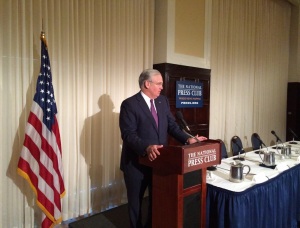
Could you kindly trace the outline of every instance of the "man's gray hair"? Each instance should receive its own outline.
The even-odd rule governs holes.
[[[145,81],[151,81],[153,75],[161,75],[161,74],[158,70],[154,69],[147,69],[145,70],[140,74],[139,79],[139,84],[140,88],[142,88]]]

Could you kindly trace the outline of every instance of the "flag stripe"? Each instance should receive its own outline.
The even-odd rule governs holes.
[[[41,149],[45,152],[50,159],[51,160],[47,162],[51,162],[51,163],[49,167],[53,167],[55,172],[56,173],[52,173],[58,181],[59,186],[56,186],[57,192],[58,190],[60,194],[62,191],[59,187],[64,185],[60,184],[64,182],[62,178],[60,169],[61,163],[61,159],[59,159],[60,155],[61,155],[60,151],[56,145],[56,140],[54,140],[58,137],[44,136],[48,134],[54,134],[50,132],[49,132],[46,127],[42,128],[42,124],[37,124],[37,121],[39,121],[39,118],[34,114],[36,113],[31,112],[29,118],[28,123],[30,123],[36,130],[42,139]],[[39,107],[35,102],[32,104],[38,106],[38,107],[33,109],[35,110],[39,109]],[[46,129],[43,132],[42,134],[42,129]],[[50,140],[46,140],[46,138],[50,138]],[[37,114],[41,113],[38,110]],[[54,145],[54,146],[56,150],[51,146]],[[46,156],[45,159],[49,159]]]
[[[34,172],[40,175],[41,179],[39,183],[41,189],[44,188],[45,194],[50,200],[54,201],[57,207],[60,207],[60,196],[59,192],[60,190],[60,186],[58,186],[59,178],[55,170],[56,169],[53,164],[53,160],[58,160],[54,157],[52,161],[44,151],[49,151],[48,155],[51,154],[51,147],[45,139],[44,137],[41,137],[41,132],[35,131],[37,130],[41,131],[42,127],[36,127],[42,125],[38,123],[38,118],[32,113],[30,113],[28,124],[26,128],[25,135],[24,147],[28,149],[27,153],[31,154],[33,158],[30,160],[38,161],[38,164],[35,164],[34,167],[39,167],[40,170],[35,170]],[[50,187],[45,187],[49,185],[55,187],[56,194],[53,193],[53,189]],[[44,184],[43,180],[47,181]],[[34,126],[30,124],[36,124]],[[52,166],[55,169],[51,169]],[[57,179],[58,181],[53,181]]]
[[[63,183],[62,173],[63,174],[62,168],[61,151],[61,147],[60,136],[56,116],[55,119],[55,123],[52,131],[54,135],[53,137],[49,137],[45,136],[49,132],[46,127],[42,127],[42,123],[38,120],[42,119],[42,110],[38,104],[34,102],[33,101],[33,106],[32,111],[30,114],[28,122],[34,127],[35,127],[38,132],[39,132],[43,131],[39,129],[45,129],[43,130],[47,133],[43,133],[44,137],[45,138],[49,138],[49,141],[45,140],[45,142],[48,146],[48,141],[50,142],[51,139],[51,144],[49,148],[49,150],[44,148],[44,151],[48,151],[49,152],[48,156],[52,159],[53,159],[54,164],[54,168],[58,175],[59,181],[59,182],[61,189],[58,189],[61,195],[64,192]],[[54,147],[53,149],[51,145],[55,146]],[[51,154],[50,153],[55,153],[55,155]]]
[[[53,223],[52,222],[48,217],[44,216],[43,215],[44,219],[42,220],[43,222],[42,223],[42,227],[53,227]]]
[[[19,174],[25,178],[30,184],[37,196],[37,201],[42,205],[47,205],[47,213],[52,214],[54,213],[54,209],[53,205],[50,200],[47,199],[47,198],[40,189],[39,187],[42,180],[38,178],[39,177],[35,175],[37,174],[31,169],[31,165],[25,160],[21,158],[20,158],[19,162],[19,166],[26,167],[26,169],[20,169],[18,170]],[[52,220],[57,220],[53,218]]]

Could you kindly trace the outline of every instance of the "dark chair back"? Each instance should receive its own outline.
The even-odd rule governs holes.
[[[227,158],[228,158],[228,154],[227,151],[226,146],[223,140],[219,139],[216,140],[220,141],[221,145],[221,157],[222,159]]]
[[[261,145],[261,140],[259,140],[260,138],[258,134],[257,133],[253,133],[251,137],[251,141],[253,150],[257,150],[260,149]]]
[[[240,136],[233,136],[231,140],[231,147],[233,156],[235,156],[239,154],[240,152],[240,154],[244,153],[242,142],[240,138],[238,137]]]

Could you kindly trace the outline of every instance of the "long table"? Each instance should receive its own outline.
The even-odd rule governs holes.
[[[244,155],[245,159],[242,163],[251,167],[250,174],[246,176],[242,183],[234,183],[229,181],[229,177],[230,163],[233,162],[233,157],[222,160],[221,164],[217,166],[217,170],[210,172],[207,178],[207,210],[206,227],[212,228],[216,227],[221,228],[254,228],[262,228],[266,227],[279,228],[297,228],[297,224],[300,219],[300,167],[299,163],[300,141],[297,145],[291,144],[292,148],[292,157],[282,159],[279,150],[268,148],[269,151],[276,150],[276,168],[268,168],[258,165],[262,162],[258,154],[254,151],[248,152]]]

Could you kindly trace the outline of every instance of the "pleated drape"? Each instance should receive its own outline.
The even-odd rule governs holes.
[[[289,37],[291,6],[288,2],[284,1],[256,0],[230,1],[213,0],[212,23],[211,90],[210,129],[210,138],[222,138],[230,151],[230,138],[237,134],[241,139],[245,148],[251,147],[251,134],[257,132],[268,145],[273,144],[275,139],[270,132],[274,130],[285,140],[287,86],[288,78],[289,52]]]
[[[16,174],[17,164],[24,138],[24,132],[34,93],[40,65],[40,35],[42,28],[46,36],[51,63],[53,81],[58,111],[58,119],[61,135],[66,194],[62,201],[64,221],[81,215],[103,211],[127,202],[122,173],[119,168],[121,141],[118,123],[119,109],[122,100],[139,91],[138,76],[143,69],[153,67],[154,0],[112,0],[62,1],[42,0],[11,1],[1,0],[0,52],[1,56],[0,66],[1,104],[1,156],[1,204],[3,209],[0,218],[0,223],[4,227],[39,227],[40,221],[39,209],[36,207],[33,193],[28,184]]]
[[[122,173],[119,169],[120,152],[122,143],[118,126],[119,108],[122,101],[138,91],[138,76],[143,69],[152,67],[153,60],[154,12],[154,0],[66,0],[62,1],[50,0],[0,0],[0,105],[1,111],[0,130],[0,199],[1,203],[0,224],[4,227],[40,227],[40,210],[36,207],[34,195],[28,184],[16,172],[17,164],[24,138],[24,132],[34,93],[40,65],[40,31],[45,30],[51,62],[53,83],[58,111],[58,121],[60,126],[66,194],[62,201],[63,209],[63,221],[82,215],[99,212],[127,202]],[[290,5],[285,1],[257,0],[213,0],[212,15],[211,54],[211,64],[210,137],[223,139],[228,147],[230,138],[236,134],[240,136],[245,147],[250,146],[250,137],[253,131],[257,131],[264,141],[269,144],[273,139],[269,131],[274,130],[280,135],[284,136],[285,126],[286,91],[288,71]]]

